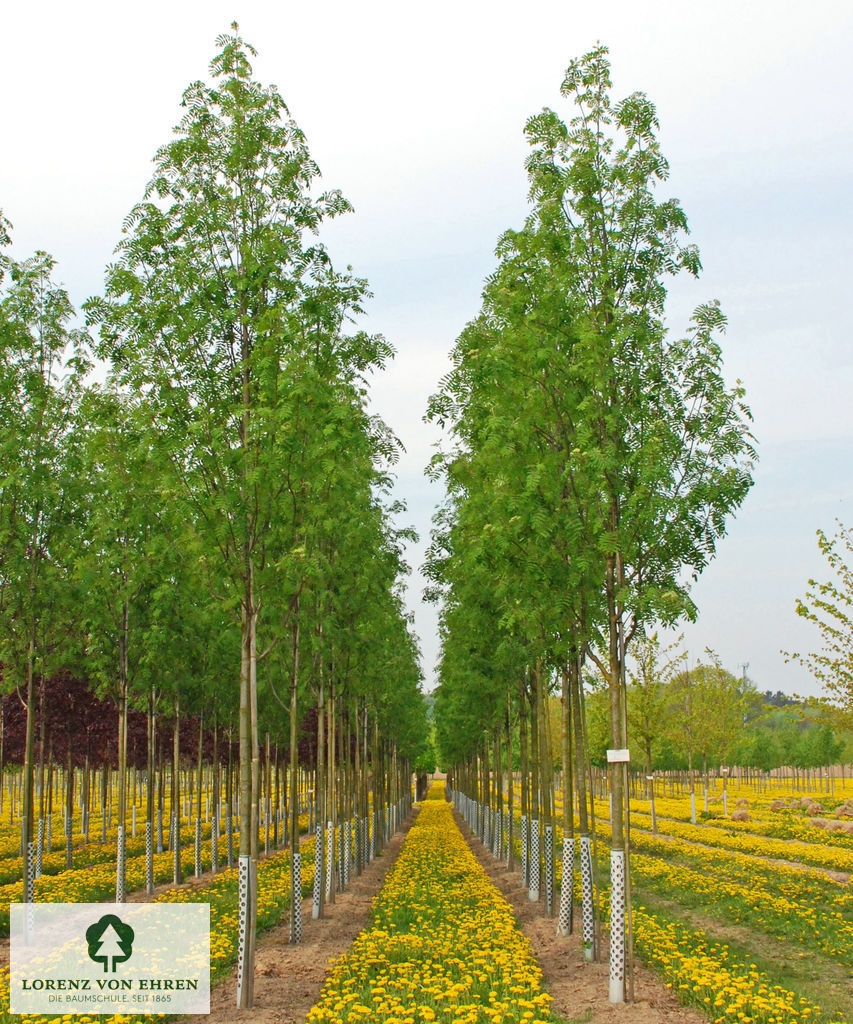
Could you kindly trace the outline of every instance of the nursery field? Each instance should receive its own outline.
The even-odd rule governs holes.
[[[236,962],[238,937],[238,871],[228,867],[228,836],[217,836],[218,872],[212,874],[211,823],[202,823],[198,864],[195,860],[195,830],[183,815],[180,835],[184,874],[191,878],[196,868],[203,877],[191,884],[173,886],[174,849],[153,854],[155,893],[153,901],[210,903],[211,913],[211,980],[214,984],[224,979]],[[115,897],[115,867],[116,827],[103,829],[100,814],[93,814],[89,823],[92,838],[84,844],[82,816],[79,809],[72,820],[74,868],[65,869],[65,839],[62,819],[52,822],[51,833],[61,841],[61,850],[44,851],[41,876],[34,882],[37,902],[112,902]],[[291,851],[273,848],[258,868],[258,932],[262,932],[283,921],[290,907],[291,877]],[[0,825],[0,938],[9,938],[9,903],[22,900],[22,860],[20,856],[20,821]],[[45,1024],[71,1020],[100,1020],[115,1023],[150,1019],[142,1016],[36,1016],[9,1013],[8,966],[8,944],[4,944],[0,974],[0,1022],[29,1021]],[[144,828],[137,837],[128,837],[126,869],[128,900],[149,899],[146,895]],[[308,835],[309,813],[299,815],[302,897],[311,896],[315,881],[315,838]],[[238,830],[231,835],[235,850],[240,837]],[[170,811],[168,800],[165,805],[167,819]],[[105,830],[106,842],[99,842]]]
[[[853,836],[846,826],[850,819],[853,784],[836,784],[834,795],[791,795],[789,787],[774,785],[759,793],[751,787],[728,784],[727,805],[738,821],[724,814],[720,790],[709,790],[709,809],[692,825],[689,795],[656,798],[656,834],[647,799],[631,800],[631,863],[634,945],[637,958],[656,969],[684,1002],[694,1004],[718,1024],[788,1024],[795,1021],[842,1022],[853,1020]],[[608,921],[610,831],[607,800],[595,799],[599,916],[604,925]],[[521,859],[521,816],[515,816],[514,837],[515,854]],[[575,917],[579,919],[580,879],[575,875]],[[562,849],[563,829],[555,825],[554,849]],[[562,885],[560,856],[555,857],[555,884]],[[562,821],[562,802],[556,798],[557,821]],[[542,863],[543,890],[548,865]]]
[[[631,800],[632,926],[636,959],[656,971],[666,986],[716,1024],[843,1024],[853,1018],[853,834],[845,828],[853,801],[853,784],[837,782],[834,794],[793,794],[777,785],[760,790],[730,781],[723,805],[719,781],[697,797],[697,823],[692,825],[689,795],[656,793],[654,831],[647,797]],[[371,924],[331,966],[317,1002],[307,1019],[312,1024],[417,1024],[442,1021],[475,1024],[506,1021],[527,1024],[555,1020],[540,967],[507,902],[487,878],[458,830],[442,784],[433,783],[381,892],[375,896]],[[174,854],[168,849],[154,855],[156,900],[207,902],[211,905],[211,975],[215,983],[230,974],[237,957],[238,907],[236,870],[227,868],[226,836],[218,837],[220,873],[211,875],[211,823],[205,822],[198,869],[206,875],[191,885],[163,888],[172,878]],[[36,900],[108,901],[114,898],[115,828],[107,829],[107,842],[82,843],[80,814],[73,821],[75,867],[66,871],[62,820],[52,823],[63,849],[44,852]],[[274,850],[259,866],[258,907],[259,932],[287,920],[290,898],[290,851]],[[594,861],[602,958],[606,959],[609,898],[608,799],[595,798]],[[22,863],[18,851],[19,824],[6,822],[0,828],[0,926],[8,935],[8,903],[20,899]],[[144,839],[128,837],[127,884],[130,899],[145,898]],[[302,896],[312,894],[315,840],[307,832],[310,817],[301,815]],[[68,1018],[20,1017],[8,1013],[7,973],[0,976],[0,1021],[58,1022]],[[554,824],[554,893],[562,886],[562,828]],[[181,831],[182,858],[194,869],[195,835],[188,821]],[[581,879],[574,871],[574,927],[580,931]],[[542,844],[540,914],[546,915],[547,864]],[[512,819],[515,862],[521,862],[521,818]],[[93,834],[100,839],[102,822],[91,819]],[[555,820],[562,822],[562,804],[556,797]],[[461,792],[456,804],[467,808]]]

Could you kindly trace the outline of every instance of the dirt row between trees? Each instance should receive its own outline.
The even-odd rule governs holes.
[[[325,906],[323,919],[312,919],[312,901],[310,897],[303,901],[303,927],[301,944],[291,945],[289,941],[289,921],[279,925],[260,936],[256,942],[255,1005],[251,1010],[236,1009],[236,967],[225,982],[211,991],[210,1014],[181,1018],[203,1024],[229,1024],[233,1021],[248,1024],[299,1024],[318,1000],[330,961],[348,950],[357,934],[368,925],[373,898],[381,889],[388,871],[395,861],[414,818],[410,816],[392,839],[359,877],[351,878],[349,890],[335,894],[335,903]]]
[[[654,973],[637,963],[635,973],[635,1002],[631,1004],[610,1004],[608,997],[609,970],[605,940],[600,963],[584,963],[576,908],[576,931],[567,937],[556,937],[556,919],[545,916],[543,903],[531,903],[518,871],[509,872],[504,862],[495,860],[488,849],[473,836],[458,812],[454,812],[455,819],[468,843],[489,878],[512,906],[524,934],[529,940],[543,970],[545,990],[553,997],[552,1011],[572,1024],[708,1024],[708,1019],[693,1008],[682,1006],[676,997]]]

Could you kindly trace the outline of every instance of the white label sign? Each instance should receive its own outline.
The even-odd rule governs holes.
[[[611,763],[626,762],[630,761],[629,750],[627,749],[607,749],[607,761]]]
[[[89,1014],[210,1013],[210,904],[184,903],[95,904],[13,903],[10,907],[10,1007],[11,1013]]]

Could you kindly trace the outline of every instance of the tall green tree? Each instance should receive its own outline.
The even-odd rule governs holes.
[[[19,262],[0,252],[0,652],[4,689],[23,685],[27,710],[22,817],[22,853],[24,860],[24,901],[32,901],[34,873],[34,729],[36,713],[36,677],[47,678],[58,666],[66,667],[74,644],[73,627],[76,617],[69,567],[74,544],[78,450],[71,427],[88,364],[82,354],[83,336],[69,326],[76,315],[64,289],[53,281],[54,260],[43,251]],[[8,225],[0,214],[0,245],[9,242]]]
[[[659,200],[655,191],[669,173],[658,139],[655,106],[640,92],[614,102],[606,47],[598,46],[569,65],[560,90],[575,108],[568,122],[547,108],[527,121],[531,212],[522,230],[506,232],[498,247],[499,267],[486,283],[482,315],[461,336],[454,355],[454,369],[442,386],[443,405],[466,441],[492,436],[491,450],[525,467],[528,482],[551,476],[550,501],[529,510],[529,538],[533,545],[562,532],[571,540],[563,558],[566,600],[561,637],[597,664],[609,688],[611,747],[627,748],[625,655],[636,630],[657,620],[668,624],[695,613],[688,587],[713,555],[728,520],[749,491],[754,452],[743,388],[725,384],[719,338],[726,321],[716,302],[697,307],[686,335],[672,338],[664,326],[665,279],[680,272],[699,274],[698,249],[686,243],[687,219],[676,199]],[[611,767],[613,875],[622,878],[626,870],[624,817],[625,765]],[[623,946],[625,915],[619,885],[611,904],[611,999],[624,999]],[[504,467],[494,457],[482,479],[500,479]],[[524,502],[514,513],[525,524]],[[575,521],[565,532],[554,525]],[[539,551],[526,559],[541,564]],[[498,528],[505,533],[512,514]]]
[[[258,627],[261,614],[279,626],[267,645],[284,639],[292,646],[294,686],[299,676],[299,606],[304,556],[305,487],[290,470],[306,428],[319,429],[311,411],[328,381],[361,375],[391,354],[383,341],[358,332],[343,334],[347,320],[359,311],[366,285],[362,280],[335,271],[323,246],[311,240],[323,220],[351,209],[337,191],[313,194],[318,170],[278,90],[255,81],[250,63],[255,52],[233,28],[234,33],[220,36],[211,66],[212,84],[194,82],[183,95],[186,112],[171,141],[157,152],[155,172],[142,202],[128,216],[117,260],[107,273],[106,298],[89,302],[89,316],[101,326],[102,352],[112,360],[118,380],[146,396],[156,445],[169,459],[177,493],[201,538],[210,582],[240,623],[240,774],[242,821],[239,867],[248,900],[241,909],[238,985],[238,1005],[252,1005],[260,755],[257,714]]]
[[[629,731],[632,742],[637,741],[641,744],[644,757],[644,768],[647,775],[652,773],[652,746],[666,733],[668,712],[668,686],[676,672],[680,663],[687,659],[686,653],[677,650],[683,640],[683,636],[662,648],[657,632],[636,639],[633,650],[634,670],[629,674],[628,703],[628,715]]]
[[[145,695],[147,682],[139,669],[144,660],[159,565],[154,559],[153,537],[158,525],[157,481],[146,444],[147,434],[134,423],[134,409],[122,394],[93,386],[86,394],[81,410],[80,432],[84,440],[85,519],[84,532],[75,562],[75,572],[81,584],[87,643],[87,675],[99,694],[109,696],[117,706],[118,736],[116,903],[125,901],[127,724],[129,707],[134,695]]]
[[[797,662],[805,667],[823,686],[826,706],[834,710],[846,727],[853,725],[853,567],[853,530],[838,520],[836,530],[832,538],[819,529],[817,535],[819,548],[835,577],[822,582],[810,578],[805,598],[796,600],[796,613],[816,626],[821,640],[821,650],[814,652],[783,652],[787,660]]]

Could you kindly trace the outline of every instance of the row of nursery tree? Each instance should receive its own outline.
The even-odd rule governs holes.
[[[467,325],[455,345],[452,369],[431,401],[429,416],[449,431],[449,442],[432,467],[446,485],[448,498],[436,517],[429,560],[433,597],[441,602],[441,655],[436,703],[437,742],[461,800],[485,803],[491,841],[497,828],[512,829],[512,818],[492,817],[520,797],[524,867],[538,872],[540,839],[547,845],[556,815],[553,763],[563,765],[563,900],[570,898],[574,856],[574,802],[577,795],[584,902],[584,944],[592,956],[591,833],[590,750],[584,674],[597,674],[603,686],[611,796],[610,999],[621,1002],[626,995],[630,884],[626,853],[627,757],[637,755],[635,739],[629,745],[627,672],[630,651],[642,636],[696,613],[689,592],[752,484],[753,441],[742,386],[725,384],[720,337],[727,322],[716,301],[698,306],[685,330],[674,333],[665,323],[666,279],[679,274],[699,275],[699,251],[686,241],[687,220],[678,202],[656,194],[669,170],[658,141],[656,108],[643,93],[613,100],[606,47],[599,46],[569,65],[560,91],[572,107],[568,121],[547,107],[526,122],[530,214],[522,228],[505,232],[497,245],[497,266],[485,284],[480,314]],[[520,794],[491,790],[490,765],[511,767],[512,747],[517,741],[521,766]],[[549,694],[561,694],[560,746],[545,725]],[[560,931],[571,926],[561,906]]]
[[[36,724],[40,721],[41,766],[59,754],[84,756],[85,734],[63,739],[63,726],[38,713],[42,683],[68,672],[113,708],[118,794],[118,864],[123,862],[128,757],[141,757],[133,709],[147,715],[146,763],[150,774],[159,717],[173,724],[175,766],[180,760],[180,722],[193,715],[203,730],[237,742],[241,895],[238,1003],[251,1006],[263,744],[271,743],[288,765],[290,794],[297,792],[299,726],[313,707],[319,822],[367,808],[367,770],[377,803],[390,793],[392,765],[401,780],[424,751],[426,733],[417,648],[402,601],[403,543],[409,533],[395,527],[389,475],[400,445],[386,426],[367,411],[367,379],[393,355],[388,343],[356,326],[368,289],[365,280],[335,269],[317,234],[322,222],[351,209],[338,191],[317,191],[318,170],[278,91],[254,80],[250,63],[254,51],[235,33],[219,37],[209,83],[195,81],[183,94],[184,117],[156,156],[154,176],[125,221],[103,295],[87,300],[82,328],[45,252],[19,261],[8,255],[11,226],[0,218],[0,658],[3,686],[26,710],[22,806],[26,899],[33,899]],[[352,763],[362,776],[339,808],[335,782]],[[295,893],[300,893],[297,813],[288,817]]]

